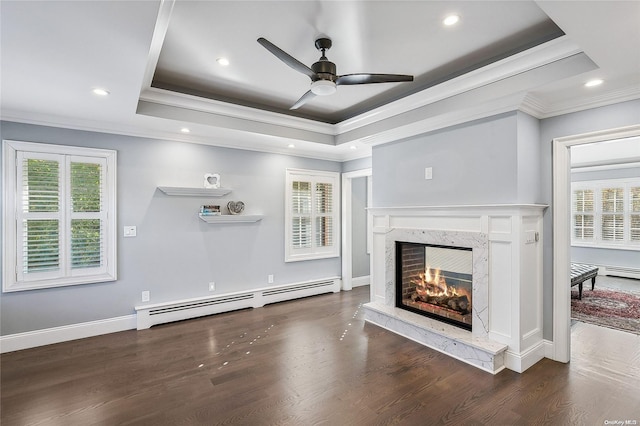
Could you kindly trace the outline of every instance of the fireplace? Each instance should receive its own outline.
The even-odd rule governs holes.
[[[472,274],[473,264],[471,248],[420,243],[396,241],[395,246],[396,251],[395,306],[399,308],[441,321],[471,331],[472,327]]]
[[[380,207],[370,209],[372,226],[371,301],[363,306],[366,321],[386,329],[494,374],[506,367],[521,373],[545,356],[546,346],[543,340],[542,279],[542,240],[534,238],[542,229],[542,205],[470,205],[466,206]],[[442,276],[449,286],[471,289],[471,297],[467,296],[471,319],[460,310],[462,304],[452,302],[457,311],[449,306],[429,306],[425,303],[415,304],[424,301],[417,294],[418,284],[428,287],[428,282],[439,283]],[[445,314],[446,321],[434,317],[432,311]],[[407,255],[402,262],[403,252]]]

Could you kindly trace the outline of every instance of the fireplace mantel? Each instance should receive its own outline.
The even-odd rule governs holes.
[[[493,204],[483,205],[376,207],[369,209],[372,226],[371,285],[371,302],[365,306],[365,317],[368,322],[378,325],[490,372],[495,373],[506,367],[520,373],[544,357],[542,333],[542,213],[547,206],[535,204]],[[395,286],[395,241],[457,245],[474,248],[474,294],[473,330],[469,332],[434,320],[421,318],[416,314],[395,308]]]

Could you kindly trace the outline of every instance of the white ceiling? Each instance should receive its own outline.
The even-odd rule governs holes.
[[[518,109],[542,118],[640,97],[640,1],[461,2],[411,1],[126,1],[0,1],[1,28],[1,118],[5,120],[125,134],[341,160],[367,156],[374,145],[480,117]],[[363,72],[413,74],[415,82],[349,86],[339,86],[337,94],[312,100],[293,114],[287,109],[309,88],[309,78],[285,65],[255,41],[263,36],[308,66],[321,56],[312,43],[319,35],[331,37],[334,45],[326,54],[338,67],[338,74]],[[455,27],[444,27],[440,21],[449,13],[459,14],[462,20]],[[587,90],[583,83],[593,78],[603,78],[604,84]],[[105,87],[111,95],[101,98],[90,93],[93,87]],[[223,69],[214,61],[223,55],[232,63]],[[182,127],[189,127],[190,134],[180,133]]]

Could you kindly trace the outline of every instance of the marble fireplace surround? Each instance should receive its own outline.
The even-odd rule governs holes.
[[[394,229],[386,236],[385,249],[385,305],[390,306],[396,306],[396,268],[397,264],[396,253],[396,242],[402,242],[426,244],[455,247],[472,248],[472,337],[488,337],[488,323],[488,240],[486,235],[479,233],[468,233],[449,231],[441,231],[402,229]]]
[[[489,340],[489,325],[488,239],[486,234],[482,233],[399,228],[390,230],[385,237],[385,301],[383,306],[376,304],[365,304],[365,315],[367,320],[390,330],[490,372],[495,373],[504,368],[503,352],[507,349],[507,345]],[[471,248],[473,261],[472,270],[472,332],[449,324],[395,307],[396,252],[395,247],[396,241],[415,243]]]
[[[536,205],[509,204],[505,205],[400,207],[378,207],[369,209],[372,224],[371,281],[371,301],[363,306],[366,321],[379,326],[493,374],[505,368],[522,372],[544,357],[544,345],[542,333],[542,212],[546,206]],[[470,331],[396,307],[395,291],[396,241],[471,248],[473,257],[472,278],[472,330]]]

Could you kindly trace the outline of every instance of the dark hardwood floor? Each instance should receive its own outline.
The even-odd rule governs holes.
[[[546,424],[553,425],[604,425],[606,421],[640,422],[640,336],[579,323],[574,326],[573,361],[567,365],[545,359],[522,374],[506,370],[494,376],[363,321],[362,303],[368,301],[368,286],[348,291],[159,326],[147,330],[122,332],[1,355],[1,425],[217,425],[433,425],[437,424],[508,425]]]

